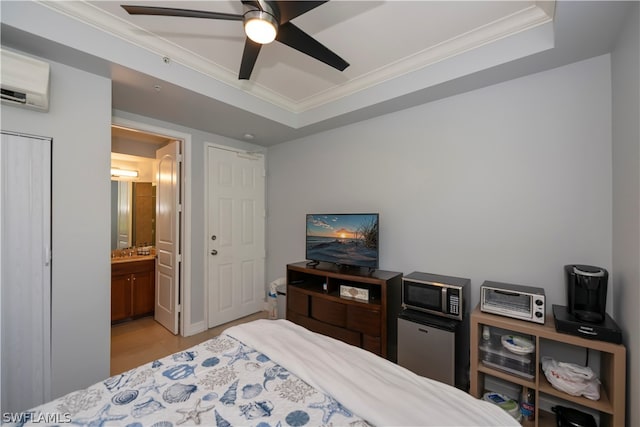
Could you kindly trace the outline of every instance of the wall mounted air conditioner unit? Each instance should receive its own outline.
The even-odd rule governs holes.
[[[4,49],[0,49],[1,58],[0,67],[0,86],[2,103],[21,106],[42,111],[48,111],[49,105],[49,75],[50,67],[48,63],[10,51]]]

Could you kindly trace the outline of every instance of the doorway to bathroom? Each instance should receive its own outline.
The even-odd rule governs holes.
[[[112,221],[111,225],[112,245],[112,272],[116,263],[122,270],[122,263],[135,263],[152,259],[153,269],[151,286],[146,286],[146,292],[141,285],[150,275],[145,272],[141,273],[121,274],[114,278],[112,273],[112,319],[114,314],[127,320],[152,313],[155,320],[173,334],[187,335],[189,324],[183,320],[189,313],[190,304],[186,298],[190,294],[189,269],[190,260],[187,249],[190,243],[190,236],[185,231],[189,229],[190,170],[186,155],[190,147],[190,136],[171,130],[114,117],[112,127]],[[145,310],[138,309],[145,304]]]

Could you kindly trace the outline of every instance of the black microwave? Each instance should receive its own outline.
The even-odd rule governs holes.
[[[403,277],[402,282],[402,307],[406,309],[411,309],[458,320],[462,320],[467,312],[467,305],[470,283],[469,279],[426,273],[418,272],[414,272]]]

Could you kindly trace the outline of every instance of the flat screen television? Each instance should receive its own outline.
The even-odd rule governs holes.
[[[379,246],[378,242],[379,230],[379,214],[375,213],[361,214],[347,213],[349,214],[306,214],[306,259],[315,262],[330,262],[340,266],[367,267],[371,269],[377,269],[379,265]]]

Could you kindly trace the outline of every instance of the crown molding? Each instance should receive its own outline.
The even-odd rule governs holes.
[[[103,10],[86,1],[46,1],[38,0],[37,3],[123,40],[134,45],[189,68],[294,114],[306,112],[399,77],[502,39],[537,27],[553,20],[555,9],[555,1],[537,1],[529,7],[440,43],[411,56],[363,75],[341,85],[319,93],[300,101],[296,101],[278,94],[255,82],[238,80],[235,71],[224,68],[207,59],[133,24]]]
[[[354,79],[338,87],[310,97],[303,101],[297,103],[296,112],[302,112],[307,111],[377,85],[384,82],[421,69],[485,45],[502,39],[537,27],[553,20],[553,8],[546,10],[538,5],[533,5],[525,9],[440,43],[413,55]],[[541,2],[545,3],[556,3],[552,2]]]

